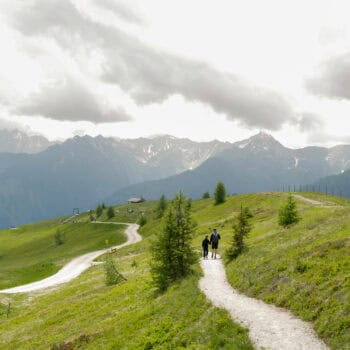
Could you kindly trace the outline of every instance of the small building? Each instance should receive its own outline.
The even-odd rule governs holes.
[[[128,199],[128,203],[131,204],[141,203],[145,202],[145,199],[142,197],[138,197],[140,198],[130,198]]]

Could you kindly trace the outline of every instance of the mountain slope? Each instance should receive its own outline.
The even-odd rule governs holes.
[[[50,146],[57,142],[51,142],[44,137],[40,135],[29,135],[19,130],[14,130],[0,129],[0,152],[23,153],[37,153],[42,151],[46,149]]]
[[[285,147],[271,136],[264,133],[260,133],[251,138],[238,142],[216,154],[215,157],[210,158],[192,171],[187,171],[178,175],[161,180],[138,184],[116,191],[113,195],[106,198],[107,203],[121,203],[129,197],[142,195],[148,199],[157,199],[163,194],[170,196],[182,189],[193,198],[199,198],[205,191],[213,191],[216,183],[220,180],[224,182],[229,193],[236,193],[269,191],[281,189],[285,186],[292,188],[308,184],[324,176],[342,171],[346,167],[350,165],[350,146],[339,146],[332,148],[310,147],[294,150]]]
[[[348,170],[338,175],[334,175],[322,178],[312,184],[317,188],[321,188],[323,190],[322,191],[331,193],[332,192],[348,198],[350,198],[350,170]]]
[[[214,156],[223,150],[231,147],[231,143],[218,141],[202,142],[195,142],[188,139],[178,138],[167,135],[149,138],[127,139],[118,141],[123,145],[140,161],[145,164],[156,169],[159,174],[159,178],[162,178],[180,173],[186,170],[193,169],[197,167],[209,158]]]
[[[120,188],[147,178],[147,167],[139,163],[124,149],[113,147],[107,139],[101,138],[77,137],[59,145],[52,146],[45,151],[26,158],[5,170],[0,175],[0,222],[2,226],[17,225],[23,223],[71,213],[73,208],[87,209],[88,205],[109,194],[112,188]]]
[[[169,136],[160,136],[148,139],[123,140],[101,137],[76,137],[61,144],[51,146],[43,152],[31,154],[0,153],[0,228],[69,213],[78,206],[81,210],[87,210],[106,198],[109,203],[121,203],[133,196],[144,196],[148,199],[157,198],[162,194],[171,196],[181,188],[194,198],[199,198],[205,191],[212,191],[218,181],[224,181],[230,193],[276,190],[288,185],[292,188],[304,184],[309,184],[324,176],[339,173],[350,165],[350,146],[339,146],[331,148],[309,147],[297,150],[286,148],[271,136],[263,132],[248,139],[232,144],[217,141],[197,143],[186,139],[179,139]]]

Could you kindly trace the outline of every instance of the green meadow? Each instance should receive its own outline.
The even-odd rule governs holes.
[[[151,283],[149,247],[156,233],[162,229],[162,223],[154,214],[156,201],[138,204],[115,207],[116,215],[111,221],[120,222],[137,222],[142,214],[147,218],[147,223],[139,230],[145,240],[132,246],[123,248],[114,255],[118,269],[128,280],[110,288],[105,285],[102,265],[94,266],[76,279],[46,294],[42,292],[20,295],[0,295],[0,348],[7,349],[252,349],[246,330],[235,324],[225,311],[212,307],[197,287],[201,272],[197,265],[193,274],[174,285],[162,295],[157,295]],[[251,220],[253,228],[246,240],[246,249],[237,259],[226,265],[228,279],[234,288],[246,294],[289,309],[297,316],[312,323],[316,332],[333,349],[350,349],[350,200],[308,192],[301,195],[324,202],[328,207],[314,205],[298,199],[297,204],[302,220],[297,224],[288,228],[278,227],[278,209],[286,202],[286,193],[260,193],[228,197],[225,203],[215,206],[212,199],[192,201],[193,217],[197,224],[193,245],[201,254],[201,240],[216,227],[222,236],[219,248],[221,255],[229,244],[233,233],[232,224],[242,205],[250,208],[255,216]],[[0,282],[6,276],[18,273],[17,283],[25,280],[27,273],[19,273],[23,268],[34,265],[51,257],[51,253],[43,256],[43,246],[53,251],[66,247],[64,255],[55,254],[54,265],[60,266],[71,257],[81,254],[82,246],[86,244],[84,252],[102,248],[107,238],[112,246],[112,237],[121,239],[122,228],[114,225],[90,225],[88,214],[79,215],[76,223],[66,224],[68,229],[77,236],[77,243],[69,246],[68,241],[58,248],[53,245],[53,235],[58,226],[57,220],[27,226],[11,231],[0,231]],[[9,240],[9,235],[19,235],[27,227],[28,239]],[[88,229],[99,230],[98,239],[92,243],[94,235],[83,235]],[[11,300],[11,312],[7,320],[5,304]],[[41,231],[46,240],[46,245],[41,244]],[[108,221],[105,213],[97,220]],[[10,259],[5,256],[10,252],[17,258]],[[22,255],[11,252],[16,249],[22,250]],[[7,248],[3,251],[3,241]]]
[[[82,254],[96,250],[102,249],[125,241],[124,230],[124,226],[92,224],[87,222],[69,223],[61,225],[59,219],[56,219],[34,224],[23,226],[16,229],[0,231],[0,289],[3,289],[22,284],[33,282],[49,276],[56,272],[66,263],[71,259]],[[58,229],[63,239],[63,244],[56,246],[54,236]]]
[[[235,324],[226,312],[210,305],[197,286],[200,273],[198,266],[191,276],[174,285],[165,294],[157,295],[151,284],[151,278],[149,270],[149,249],[150,239],[146,239],[137,244],[118,251],[114,256],[118,269],[127,280],[116,286],[106,286],[103,268],[100,264],[93,267],[74,280],[48,293],[40,292],[22,295],[0,295],[4,305],[0,317],[0,349],[210,349],[253,349],[245,329]],[[5,303],[11,301],[11,314],[7,320],[5,313]],[[103,255],[99,260],[103,261]]]

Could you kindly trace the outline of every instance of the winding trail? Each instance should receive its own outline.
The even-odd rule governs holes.
[[[230,286],[226,278],[225,270],[221,259],[201,259],[201,265],[204,275],[199,282],[199,287],[211,302],[215,306],[226,309],[234,320],[249,329],[249,335],[252,342],[257,349],[283,350],[327,350],[329,349],[316,335],[311,324],[303,321],[299,319],[287,310],[271,305],[267,304],[260,300],[248,297],[238,292]],[[294,195],[294,197],[314,205],[332,208],[340,206],[327,206],[323,203],[318,201],[306,198],[300,195]]]
[[[83,272],[93,265],[93,260],[110,250],[111,248],[100,250],[85,254],[73,259],[55,274],[42,280],[8,289],[0,290],[0,293],[12,294],[17,293],[25,293],[47,288],[68,282],[79,276]],[[125,233],[127,237],[127,241],[112,248],[119,249],[128,245],[136,243],[142,240],[142,238],[138,232],[139,225],[127,223],[105,222],[94,222],[94,224],[123,224],[127,226]]]
[[[249,328],[249,335],[252,342],[257,349],[286,350],[327,350],[328,348],[322,341],[318,339],[311,325],[297,318],[288,311],[271,305],[265,304],[263,301],[248,297],[239,293],[231,287],[227,281],[224,267],[222,263],[221,259],[201,259],[201,266],[205,275],[199,281],[200,288],[207,297],[215,306],[226,309],[234,320],[245,327]]]
[[[316,200],[304,197],[304,196],[297,194],[293,194],[293,198],[294,197],[307,203],[324,208],[343,208],[343,206],[334,204],[327,204],[323,202]]]

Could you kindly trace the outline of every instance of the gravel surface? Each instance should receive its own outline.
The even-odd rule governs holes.
[[[71,261],[55,274],[42,280],[24,285],[2,290],[0,290],[0,293],[7,293],[9,294],[30,292],[51,287],[68,282],[77,277],[83,272],[93,265],[93,260],[105,253],[112,248],[120,249],[125,246],[141,241],[142,237],[138,233],[139,225],[136,224],[107,222],[93,222],[97,224],[123,224],[127,225],[125,232],[127,237],[127,241],[117,246],[85,254],[76,258]]]
[[[199,283],[200,288],[211,302],[218,307],[226,309],[234,320],[249,329],[249,335],[252,342],[257,349],[286,350],[325,350],[329,348],[322,341],[318,339],[311,325],[297,318],[288,311],[265,303],[259,300],[247,297],[239,293],[232,288],[227,281],[225,271],[221,259],[202,259],[201,264],[204,274]]]

